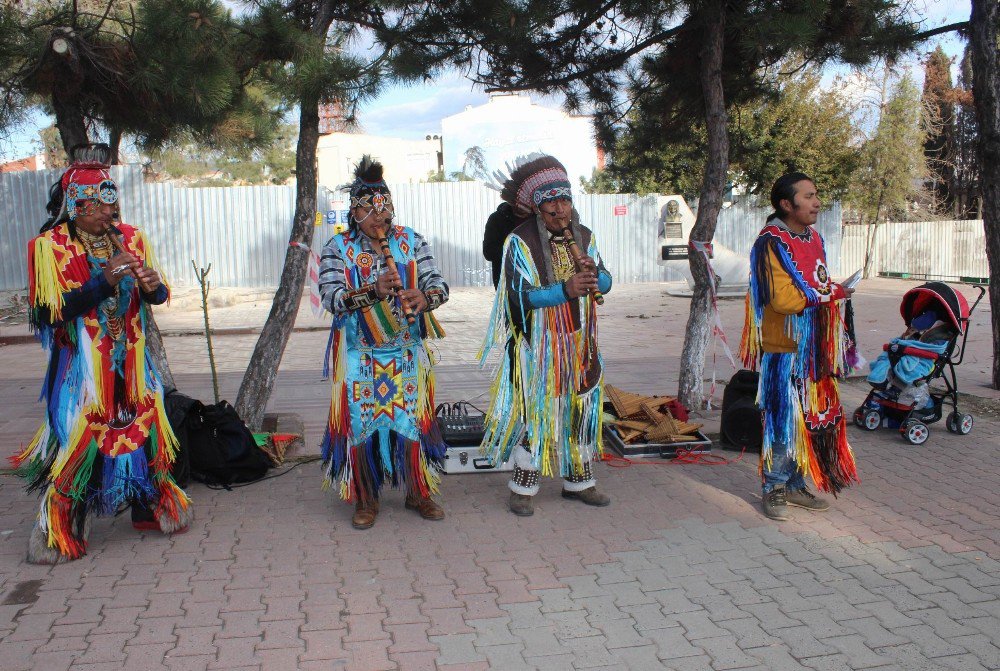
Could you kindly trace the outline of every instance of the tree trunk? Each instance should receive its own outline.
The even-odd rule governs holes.
[[[80,89],[82,77],[77,50],[73,43],[69,43],[69,48],[65,53],[60,55],[53,53],[52,58],[57,65],[51,92],[51,101],[61,139],[69,162],[73,162],[71,149],[78,145],[87,143],[89,140],[80,99]]]
[[[992,324],[993,348],[992,383],[994,388],[1000,389],[1000,67],[998,51],[998,39],[1000,35],[1000,0],[972,0],[969,34],[973,76],[973,93],[979,129],[979,157],[983,220],[990,276],[989,291]]]
[[[57,94],[52,96],[52,102],[58,128],[65,152],[71,161],[71,149],[75,146],[89,142],[81,108],[78,101],[64,99]]]
[[[729,141],[727,127],[727,118],[722,81],[723,41],[725,29],[724,2],[715,1],[704,12],[705,40],[700,56],[700,80],[705,106],[708,153],[695,224],[688,241],[712,242],[722,204],[729,162]],[[689,247],[689,263],[695,286],[691,302],[682,355],[678,391],[679,400],[690,409],[700,407],[704,401],[703,382],[705,352],[711,332],[712,301],[711,292],[717,279],[711,276],[704,255]]]
[[[875,213],[872,222],[872,229],[868,238],[866,246],[866,251],[863,268],[863,278],[868,279],[871,275],[871,264],[874,258],[875,246],[877,239],[877,234],[881,213],[881,207],[887,186],[883,183],[876,206]]]
[[[283,353],[292,331],[302,296],[308,260],[308,251],[291,243],[301,243],[308,248],[312,241],[316,208],[317,177],[316,172],[316,155],[319,133],[319,99],[314,97],[300,100],[300,122],[296,156],[296,205],[292,229],[278,289],[274,297],[271,310],[257,342],[240,388],[235,406],[238,413],[252,429],[259,429]]]
[[[122,138],[122,133],[120,129],[116,128],[109,129],[109,144],[111,152],[111,165],[120,165],[120,146]]]

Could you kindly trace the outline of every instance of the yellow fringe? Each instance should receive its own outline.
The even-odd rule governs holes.
[[[99,339],[91,339],[88,332],[86,336],[89,341],[89,355],[91,366],[91,377],[93,381],[95,394],[96,398],[92,400],[95,408],[102,413],[107,409],[105,402],[105,394],[110,391],[112,394],[114,390],[105,390],[104,385],[104,378],[101,366],[103,356],[99,350]],[[88,331],[93,321],[88,318],[84,320]],[[78,339],[85,336],[82,334],[78,334]]]
[[[146,266],[156,271],[160,275],[161,283],[168,287],[168,304],[169,302],[169,284],[166,277],[163,272],[158,261],[158,258],[152,245],[149,240],[141,229],[135,228],[135,233],[140,245],[141,249],[136,251],[140,252],[142,256],[142,260]]]
[[[29,455],[39,447],[41,441],[47,432],[47,424],[43,424],[38,430],[26,448],[18,454],[17,459],[19,461],[23,461],[27,459]]]
[[[165,450],[167,458],[170,463],[174,463],[179,446],[179,443],[172,429],[163,404],[162,395],[155,397],[155,402],[157,429],[157,437],[161,444],[158,448]]]
[[[134,396],[136,399],[145,397],[147,394],[146,377],[147,369],[145,356],[146,344],[145,334],[141,328],[136,328],[135,330],[137,337],[135,343],[130,345],[135,353],[135,366],[134,379],[132,383]],[[141,321],[141,317],[138,313],[135,318]]]
[[[83,433],[89,426],[87,419],[88,409],[82,409],[77,419],[72,431],[66,444],[62,445],[53,464],[48,478],[50,482],[58,479],[74,451],[76,446],[81,442]]]
[[[64,279],[60,273],[51,241],[41,235],[32,243],[34,277],[30,278],[33,283],[34,307],[47,307],[53,319],[61,319],[61,312],[63,305],[63,293],[68,290]]]

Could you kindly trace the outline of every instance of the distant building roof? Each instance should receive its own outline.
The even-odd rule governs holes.
[[[42,170],[46,168],[44,155],[39,154],[16,160],[10,161],[0,164],[0,173],[31,171]]]

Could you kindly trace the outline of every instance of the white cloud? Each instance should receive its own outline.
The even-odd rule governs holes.
[[[389,92],[359,111],[359,122],[366,132],[373,134],[416,138],[428,133],[440,133],[442,118],[461,111],[468,105],[478,105],[487,102],[486,94],[473,90],[470,82],[456,82],[442,81],[436,84],[401,88]]]
[[[462,111],[469,105],[477,106],[488,103],[488,94],[456,71],[449,71],[428,84],[392,87],[383,92],[377,99],[359,109],[358,120],[363,130],[369,134],[417,139],[429,133],[441,133],[441,119]],[[550,107],[559,107],[562,103],[562,96],[543,96],[536,93],[530,93],[533,102]]]

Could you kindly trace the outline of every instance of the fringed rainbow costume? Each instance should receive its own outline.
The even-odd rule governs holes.
[[[69,224],[64,222],[42,233],[28,244],[30,323],[51,357],[40,397],[46,402],[46,420],[28,447],[11,459],[34,491],[44,489],[36,530],[43,534],[48,547],[73,560],[86,552],[85,520],[90,511],[111,516],[127,503],[152,510],[166,532],[186,525],[190,501],[170,474],[178,445],[165,414],[161,380],[146,350],[147,302],[162,303],[169,295],[165,285],[150,295],[141,295],[135,279],[128,275],[114,288],[104,279],[102,267],[114,252],[81,231],[71,238]],[[156,266],[147,240],[139,230],[121,223],[116,229],[127,251],[151,268]]]
[[[564,477],[566,491],[581,491],[595,485],[591,463],[602,454],[603,362],[597,346],[597,311],[593,296],[569,299],[562,283],[576,272],[568,247],[568,240],[549,233],[540,219],[532,217],[517,227],[505,242],[503,272],[494,303],[486,338],[479,355],[481,367],[487,365],[491,352],[500,357],[492,387],[492,401],[487,418],[483,450],[495,464],[514,458],[515,468],[510,487],[517,494],[532,495],[538,491],[538,474]],[[574,221],[573,230],[578,246],[598,263],[598,285],[603,294],[611,289],[611,276],[604,267],[590,230]]]
[[[840,312],[844,289],[830,280],[822,237],[811,227],[801,234],[794,234],[781,221],[765,225],[754,245],[750,255],[751,271],[741,355],[745,367],[760,372],[757,402],[764,414],[761,472],[770,468],[774,447],[783,446],[794,459],[799,471],[810,476],[819,489],[835,494],[858,480],[854,458],[847,440],[845,418],[840,401],[837,378],[848,375],[856,358],[852,337]]]
[[[351,502],[377,500],[382,486],[388,481],[395,487],[404,482],[409,492],[423,499],[438,491],[440,466],[446,449],[435,418],[433,358],[424,341],[445,336],[430,310],[418,315],[414,324],[407,326],[398,299],[380,300],[374,290],[374,282],[385,266],[381,256],[357,229],[334,236],[323,249],[320,270],[320,288],[325,306],[334,316],[325,369],[328,375],[332,366],[332,394],[328,425],[322,444],[326,486],[337,484],[341,498]],[[426,242],[411,229],[394,225],[387,239],[405,288],[418,287],[424,292],[431,310],[446,302],[449,289],[438,271]]]

